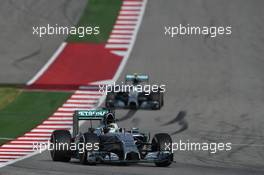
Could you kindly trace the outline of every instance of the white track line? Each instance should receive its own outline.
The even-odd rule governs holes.
[[[133,37],[129,35],[122,35],[112,34],[111,36],[110,34],[110,39],[119,39],[117,38],[122,39],[130,39]]]
[[[116,25],[115,24],[114,29],[135,29],[135,26],[127,25]]]
[[[117,18],[120,19],[135,19],[135,20],[139,18],[136,16],[129,16],[121,15]]]
[[[63,120],[61,121],[66,120],[71,120],[74,118],[72,117],[49,117],[48,120]]]
[[[135,21],[127,21],[121,20],[117,20],[116,24],[133,24],[135,25],[139,22]]]
[[[49,132],[51,133],[55,130],[51,129],[53,130],[49,129],[41,129],[37,128],[39,129],[32,129],[31,132]]]
[[[67,103],[76,103],[74,102],[79,103],[95,103],[98,101],[96,100],[74,100],[71,99],[67,100]]]
[[[27,81],[27,85],[31,85],[43,74],[56,59],[58,56],[63,50],[67,44],[66,42],[63,42],[55,52],[49,60],[42,68],[28,83]]]
[[[71,124],[74,122],[70,121],[54,121],[50,120],[48,121],[44,121],[43,124]]]
[[[98,91],[94,91],[82,90],[78,90],[74,93],[77,94],[94,94],[101,95],[102,93]]]
[[[119,56],[124,57],[127,53],[127,51],[117,51],[113,50],[110,52]]]
[[[50,134],[41,134],[32,132],[30,133],[26,133],[25,136],[51,136],[51,132]]]
[[[119,14],[124,15],[135,15],[133,14],[137,15],[141,13],[138,11],[132,11],[122,10],[122,12],[121,10]]]
[[[48,137],[36,137],[22,136],[24,137],[20,137],[15,140],[46,140],[50,138]]]
[[[113,40],[111,37],[105,46],[105,48],[107,48],[106,45],[115,45],[119,44],[120,46],[120,44],[125,45],[127,45],[131,43],[131,40],[127,40],[126,38],[116,39],[114,38]],[[115,50],[117,49],[113,49],[111,50]],[[124,49],[127,50],[127,49],[128,48]]]
[[[72,95],[71,98],[83,98],[92,99],[96,99],[100,98],[100,96],[94,95],[85,95],[81,94],[83,95]]]
[[[87,108],[59,108],[58,111],[72,111],[73,112],[77,110],[87,110]]]
[[[27,154],[33,152],[32,150],[28,149],[20,148],[22,149],[10,148],[1,148],[0,151],[7,152],[18,152],[19,150],[19,152]]]
[[[21,157],[21,155],[1,155],[0,153],[0,159],[5,159],[5,158],[9,159],[13,159]]]
[[[28,153],[24,152],[8,152],[0,151],[0,154],[7,154],[20,155],[24,155]]]
[[[138,2],[128,1],[123,1],[123,5],[142,5],[142,2]]]
[[[56,112],[52,115],[57,116],[72,116],[74,114],[72,113],[64,113],[60,112]]]
[[[25,144],[33,144],[38,142],[38,143],[43,141],[37,141],[33,140],[29,141],[24,141],[20,140],[22,141],[17,140],[15,141],[10,142],[13,144],[22,144],[20,143]],[[47,143],[47,140],[46,141]]]
[[[1,161],[6,162],[10,161],[10,159],[1,159],[0,157],[0,162],[3,162]],[[1,169],[1,165],[0,163],[0,167]]]
[[[112,30],[112,34],[118,33],[121,34],[133,34],[133,30],[124,30],[118,29],[120,30]]]
[[[109,38],[108,43],[128,43],[131,41],[127,39],[110,39]]]
[[[64,106],[62,107],[80,107],[89,108],[95,106],[91,104],[76,104],[66,103],[62,105]]]
[[[4,144],[6,145],[2,145],[1,147],[6,148],[33,148],[33,145],[32,144],[26,145],[12,144]]]
[[[147,0],[143,0],[142,2],[142,6],[140,7],[141,11],[139,14],[139,17],[135,24],[136,24],[135,30],[133,34],[132,41],[131,39],[131,44],[129,45],[127,53],[122,60],[121,64],[120,64],[118,69],[117,70],[113,79],[114,82],[116,82],[124,68],[130,55],[136,40],[137,34],[140,26],[142,22],[143,17],[145,10],[147,2]],[[122,23],[119,19],[116,24],[122,24],[123,22]],[[135,21],[131,21],[129,22],[133,22]],[[122,10],[124,10],[123,8]]]
[[[111,49],[116,48],[129,48],[130,44],[106,44],[106,48],[113,48]]]
[[[59,126],[45,125],[40,125],[36,128],[40,129],[44,128],[45,130],[45,128],[54,129],[60,129],[63,128],[61,129],[67,128],[71,128],[71,125],[66,126],[62,125],[64,126]]]
[[[123,6],[122,5],[121,10],[141,10],[141,6]]]

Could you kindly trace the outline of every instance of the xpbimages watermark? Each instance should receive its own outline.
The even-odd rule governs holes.
[[[77,151],[80,153],[84,153],[86,151],[98,151],[99,149],[99,143],[69,143],[71,144],[63,143],[56,143],[54,144],[49,141],[47,142],[35,142],[31,145],[33,145],[33,151],[37,151],[37,152],[41,153],[46,150],[51,151],[55,150],[59,150],[64,151],[64,150]]]
[[[89,26],[85,27],[81,26],[76,27],[74,26],[59,26],[58,24],[52,25],[48,24],[45,26],[33,26],[32,29],[32,34],[38,36],[38,37],[42,37],[52,35],[75,35],[81,38],[85,37],[87,35],[96,35],[100,34],[100,27],[98,26]]]
[[[146,93],[144,94],[149,95],[153,92],[159,92],[164,93],[166,90],[166,85],[162,84],[163,85],[159,85],[153,84],[154,85],[144,84],[139,84],[135,85],[129,84],[124,84],[123,82],[120,84],[115,84],[117,83],[104,85],[99,85],[99,92],[103,94],[106,94],[112,92],[118,93],[119,92],[131,92]]]
[[[185,141],[179,140],[179,142],[167,143],[165,143],[165,150],[168,151],[174,152],[177,151],[206,151],[212,154],[223,151],[230,151],[232,148],[232,143],[228,142],[227,143],[219,142],[218,143],[214,142],[209,142],[211,143],[205,142],[192,142],[189,140]]]
[[[201,35],[210,36],[208,37],[214,38],[223,35],[227,36],[232,34],[232,26],[193,26],[189,24],[185,25],[180,24],[176,26],[164,26],[164,33],[165,35],[170,37],[173,38],[177,36],[186,36]]]

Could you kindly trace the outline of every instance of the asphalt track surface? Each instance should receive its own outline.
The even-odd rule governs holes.
[[[0,32],[0,44],[1,46],[0,51],[1,55],[0,62],[1,71],[0,78],[0,83],[14,84],[25,84],[35,75],[50,58],[65,38],[67,36],[57,35],[49,36],[40,38],[36,35],[32,35],[33,31],[32,27],[41,26],[47,26],[47,24],[53,25],[58,24],[58,26],[74,26],[81,15],[87,1],[79,0],[58,0],[54,1],[38,0],[39,1],[31,0],[23,0],[19,1],[13,0],[2,0],[0,7],[0,23],[1,27]]]
[[[119,125],[128,128],[132,125],[154,133],[161,132],[167,132],[173,135],[173,139],[176,143],[180,139],[200,142],[205,141],[209,142],[215,141],[230,142],[234,144],[231,152],[221,152],[217,154],[208,154],[208,152],[175,152],[175,162],[168,168],[158,168],[151,165],[109,166],[111,165],[83,166],[74,160],[70,163],[51,162],[48,152],[24,160],[0,169],[0,174],[94,174],[98,175],[119,174],[138,174],[164,175],[181,174],[217,174],[263,174],[263,168],[264,150],[262,146],[263,142],[263,103],[264,99],[263,92],[264,81],[263,77],[264,71],[263,49],[264,39],[262,35],[264,14],[262,9],[264,1],[258,0],[224,0],[220,1],[212,0],[193,1],[189,0],[150,0],[147,5],[146,11],[137,41],[122,76],[127,73],[140,72],[149,74],[152,82],[166,84],[165,106],[159,111],[153,111],[139,110],[135,112],[131,112],[124,110],[117,111],[117,115],[122,119]],[[233,33],[231,37],[221,37],[214,39],[199,36],[193,37],[170,38],[164,35],[164,25],[176,25],[180,23],[187,23],[201,25],[232,25]]]

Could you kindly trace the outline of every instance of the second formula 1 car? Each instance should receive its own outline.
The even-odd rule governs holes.
[[[143,83],[148,83],[149,79],[148,75],[144,75],[135,74],[131,75],[126,75],[125,80],[125,84],[123,89],[119,90],[114,89],[114,87],[110,87],[112,88],[107,94],[105,102],[105,106],[109,108],[124,108],[137,109],[141,108],[146,109],[154,109],[158,110],[159,109],[163,106],[164,102],[164,95],[160,88],[157,88],[156,91],[151,90],[147,92],[143,87],[147,86],[147,85]]]

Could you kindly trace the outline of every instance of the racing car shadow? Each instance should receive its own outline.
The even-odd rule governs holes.
[[[156,167],[155,164],[149,163],[99,163],[95,165],[97,166],[95,167],[111,167],[115,166],[120,167]],[[93,165],[81,165],[79,161],[80,160],[75,159],[73,160],[72,161],[71,159],[70,164],[80,166],[85,166],[89,167],[90,166],[95,166]],[[168,167],[159,167],[162,168],[170,168]],[[175,163],[174,161],[173,163]]]
[[[139,165],[136,163],[132,164],[131,162],[131,164],[127,163],[109,163],[99,162],[98,164],[97,162],[96,167],[101,166],[106,166],[104,167],[109,166],[122,166],[126,167],[124,166]],[[73,160],[72,161],[71,159],[70,164],[75,165],[79,165],[83,166],[84,165],[81,165],[79,160],[77,159]],[[88,165],[89,164],[85,165],[85,166],[89,167],[90,166],[95,166],[95,165]]]
[[[117,122],[119,122],[127,120],[133,117],[137,111],[136,109],[134,110],[135,109],[131,109],[127,112],[126,116],[125,114],[122,118],[117,119]]]

